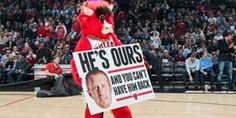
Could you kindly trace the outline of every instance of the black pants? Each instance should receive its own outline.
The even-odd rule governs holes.
[[[193,81],[194,81],[196,87],[200,85],[199,78],[199,71],[192,72],[191,70],[191,76],[193,77]]]
[[[207,72],[207,75],[204,75],[202,72],[200,75],[200,85],[203,86],[204,86],[204,84],[206,80],[206,79],[210,80],[210,82],[211,88],[214,84],[215,86],[215,81],[214,74],[213,70],[207,69],[206,69],[202,71]]]

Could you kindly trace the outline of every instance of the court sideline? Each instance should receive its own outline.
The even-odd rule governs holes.
[[[227,118],[236,116],[236,94],[189,94],[183,93],[179,94],[167,93],[156,93],[156,98],[143,103],[139,103],[134,105],[130,105],[134,118]],[[42,98],[35,98],[34,93],[30,92],[16,93],[14,92],[0,92],[0,117],[3,118],[54,118],[83,118],[85,104],[85,100],[82,95],[66,97]],[[105,112],[105,118],[112,118],[110,112]]]

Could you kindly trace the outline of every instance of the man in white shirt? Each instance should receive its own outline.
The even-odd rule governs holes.
[[[189,58],[185,61],[186,67],[187,72],[189,77],[189,81],[193,81],[194,79],[195,84],[195,88],[198,88],[197,84],[198,85],[199,83],[199,60],[195,57],[195,53],[193,52],[191,52],[191,54]]]

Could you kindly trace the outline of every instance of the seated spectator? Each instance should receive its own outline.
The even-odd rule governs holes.
[[[20,53],[19,56],[19,61],[16,62],[16,64],[15,69],[7,73],[7,77],[8,75],[7,79],[10,81],[15,82],[13,81],[19,82],[23,81],[26,77],[28,72],[29,72],[30,66],[29,62],[26,60],[24,56]],[[15,77],[16,79],[16,80],[14,79]]]
[[[222,35],[220,31],[218,31],[216,36],[214,36],[214,40],[218,41],[219,40],[223,40],[224,37]]]
[[[212,40],[212,44],[210,45],[208,45],[208,49],[209,53],[217,52],[218,48],[218,41],[216,40]]]
[[[163,56],[161,58],[162,62],[173,62],[173,57],[170,56],[168,50],[164,50]]]
[[[164,52],[165,48],[164,46],[160,46],[160,49],[156,52],[158,57],[162,57]]]
[[[185,58],[183,54],[183,49],[180,49],[177,55],[174,56],[174,62],[180,62],[178,61],[185,62]]]
[[[41,63],[45,64],[49,62],[50,62],[51,58],[51,53],[49,49],[45,47],[44,43],[41,43],[37,52],[36,53],[36,60],[38,64],[43,64]]]
[[[4,67],[3,74],[2,78],[3,76],[3,83],[14,83],[14,81],[12,80],[8,80],[7,77],[7,73],[14,70],[16,65],[16,60],[15,60],[13,55],[11,53],[9,56],[9,59],[6,63]]]
[[[189,77],[189,81],[193,81],[194,79],[195,83],[195,87],[197,90],[198,86],[197,86],[199,82],[199,60],[195,57],[195,53],[193,52],[192,52],[189,58],[185,61],[186,67],[187,72]]]
[[[215,81],[214,77],[213,66],[212,60],[208,55],[207,57],[207,52],[203,51],[201,52],[200,53],[200,58],[201,56],[200,63],[200,67],[199,65],[200,71],[200,82],[201,88],[203,88],[205,81],[205,79],[209,78],[210,80],[211,89],[214,90]]]
[[[176,56],[179,52],[179,50],[178,43],[174,43],[172,46],[170,53],[170,56],[175,57],[175,54]]]
[[[70,49],[69,45],[66,45],[64,53],[61,58],[61,63],[64,64],[69,64],[71,59],[72,59],[72,52],[68,49]]]
[[[159,36],[159,32],[157,31],[152,31],[151,34],[151,40],[153,41],[152,44],[156,50],[161,46],[161,40]]]
[[[30,50],[28,55],[26,57],[29,62],[31,66],[32,68],[36,62],[36,55],[32,52],[34,51]]]
[[[13,46],[12,51],[13,52],[11,52],[13,56],[16,56],[16,53],[19,52],[19,48],[18,50],[17,46]]]
[[[192,49],[191,44],[186,44],[186,47],[183,52],[184,57],[187,59],[189,54],[191,53]]]
[[[31,48],[27,42],[25,44],[24,42],[24,47],[22,49],[22,53],[26,55],[28,54],[31,49]]]
[[[6,52],[1,58],[0,63],[4,68],[5,63],[8,61],[9,57],[9,55],[11,52],[10,48],[5,48]]]
[[[146,40],[144,39],[142,40],[141,41],[140,45],[142,50],[145,51],[149,51],[150,49],[149,50],[149,45],[148,45]]]
[[[40,25],[37,29],[37,35],[41,38],[45,38],[46,34],[46,30],[43,22],[40,22]]]

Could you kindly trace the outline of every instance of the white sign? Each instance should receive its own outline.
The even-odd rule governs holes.
[[[77,52],[73,53],[73,55],[79,75],[82,79],[82,85],[87,103],[90,110],[91,114],[95,114],[128,105],[148,100],[154,98],[155,96],[144,62],[142,51],[138,44],[131,44],[133,45],[128,45],[109,48],[105,48],[96,50]]]

